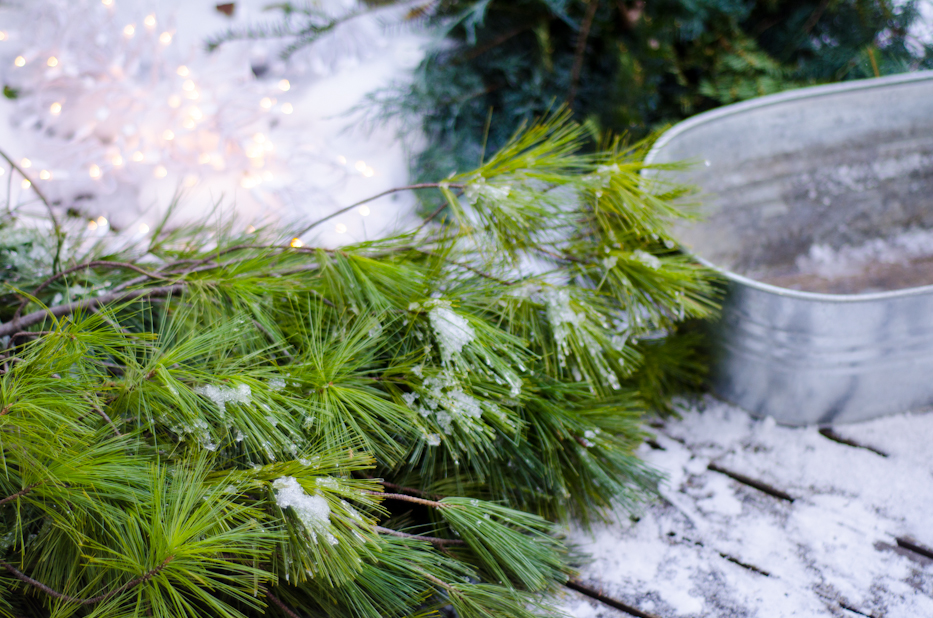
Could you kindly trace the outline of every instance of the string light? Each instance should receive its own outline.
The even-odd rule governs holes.
[[[346,165],[347,161],[346,157],[342,155],[338,155],[336,159],[338,163],[342,165]]]
[[[119,154],[117,154],[113,156],[111,160],[112,164],[116,167],[120,167],[124,164],[124,160],[122,156]]]
[[[189,115],[192,119],[197,121],[203,119],[203,114],[201,110],[197,107],[191,107],[188,112]]]
[[[194,91],[196,87],[193,81],[189,79],[184,81],[182,85],[182,89],[188,92]]]
[[[156,19],[154,14],[149,14],[151,15],[146,16],[144,20],[144,24],[151,29],[155,27],[156,23]]]
[[[31,182],[27,179],[23,179],[21,185],[23,189],[27,189],[31,187]]]
[[[271,108],[274,104],[274,100],[268,97],[263,97],[260,102],[260,107],[267,110]]]
[[[363,173],[363,176],[368,178],[373,176],[375,173],[373,169],[374,168],[367,167],[367,168],[363,170],[362,175]]]
[[[7,33],[4,31],[0,31],[0,41],[6,41],[8,37]]]
[[[109,7],[113,5],[113,0],[102,0],[102,4]]]
[[[199,177],[195,174],[187,174],[184,179],[184,186],[189,188],[193,187],[199,183]]]
[[[192,91],[188,92],[187,91],[186,96],[187,98],[193,100],[197,100],[199,97],[199,93],[195,90]]]
[[[252,225],[249,225],[246,229],[246,233],[251,233],[255,232],[256,228]]]
[[[91,178],[95,179],[100,178],[101,174],[101,170],[99,166],[95,164],[92,164],[89,169],[89,174]]]
[[[201,164],[207,164],[211,162],[211,155],[208,153],[201,153],[198,158],[198,162]]]
[[[171,95],[168,100],[169,107],[174,108],[178,108],[181,104],[181,98],[177,95]]]
[[[359,212],[361,216],[366,217],[370,215],[370,208],[366,205],[364,205],[359,208]]]
[[[31,167],[32,163],[31,162],[28,158],[24,158],[22,159],[21,160],[20,165],[23,169],[27,169]]]
[[[98,225],[95,220],[90,220],[92,221],[89,221],[87,226],[88,230],[93,231],[97,230],[98,226]]]
[[[148,225],[144,223],[139,225],[139,233],[144,234],[148,233],[150,229]]]
[[[98,225],[102,227],[107,226],[109,225],[108,220],[103,216],[99,216],[96,221]]]
[[[123,28],[123,33],[126,38],[132,38],[135,34],[136,29],[135,25],[129,24]]]
[[[185,119],[182,123],[182,125],[185,129],[189,129],[190,130],[195,128],[196,124],[196,123],[191,117]]]
[[[168,45],[171,43],[173,36],[170,32],[164,32],[160,34],[159,39],[160,43],[164,45]]]
[[[26,62],[25,58],[21,55],[16,57],[14,61],[14,65],[18,67],[22,67],[25,66]]]
[[[144,159],[144,154],[140,151],[136,150],[131,157],[134,162],[142,162]]]
[[[176,72],[179,76],[183,77],[187,77],[190,73],[189,69],[184,65],[182,65],[177,68]]]
[[[366,163],[361,160],[356,162],[355,166],[354,166],[357,171],[362,172],[367,168]]]
[[[58,115],[62,112],[62,107],[61,103],[57,102],[53,102],[50,106],[49,110],[52,115]]]
[[[57,66],[59,62],[57,58],[53,56],[48,58],[47,62],[47,66],[51,67],[55,67]]]
[[[347,229],[346,225],[341,223],[339,223],[335,225],[335,231],[340,234],[346,233]]]
[[[289,80],[285,79],[283,79],[279,81],[278,86],[280,90],[284,92],[289,90],[290,88],[290,84]]]
[[[41,170],[39,175],[40,179],[44,180],[48,180],[52,177],[51,173],[47,170]]]
[[[162,165],[159,165],[155,168],[153,173],[155,177],[160,179],[166,177],[168,172],[166,168]]]
[[[282,113],[286,114],[290,114],[293,112],[293,108],[292,104],[288,103],[284,103],[281,108]]]
[[[303,247],[303,242],[298,238],[293,238],[291,242],[290,241],[290,246],[294,248],[299,248]],[[252,228],[252,226],[249,227]]]
[[[163,132],[163,138],[167,141],[171,141],[174,139],[175,135],[173,131],[169,129],[168,129]]]

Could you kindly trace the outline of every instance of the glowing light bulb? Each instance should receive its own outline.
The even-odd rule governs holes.
[[[159,39],[160,43],[164,45],[168,45],[171,43],[173,36],[170,32],[164,32],[160,34]]]
[[[251,233],[255,232],[256,228],[252,225],[249,225],[246,229],[246,233]]]
[[[184,179],[184,186],[189,188],[193,187],[197,185],[199,181],[199,177],[194,174],[187,174]]]
[[[92,221],[89,221],[87,226],[88,230],[93,231],[97,230],[98,226],[99,225],[95,222],[97,221],[90,220]]]
[[[193,81],[189,79],[182,84],[182,89],[188,92],[194,91],[196,87]]]
[[[26,62],[25,58],[21,55],[16,57],[14,61],[14,65],[18,67],[22,67],[25,66]]]
[[[139,229],[138,227],[140,234],[144,234],[148,233],[150,229],[148,225],[144,223],[139,225]]]
[[[198,162],[201,164],[207,164],[211,162],[211,155],[208,153],[201,153],[198,158]]]
[[[20,166],[25,169],[26,169],[30,168],[32,164],[30,160],[27,158],[23,158],[20,163]]]
[[[31,182],[27,179],[23,179],[21,185],[23,189],[27,189],[31,187]]]
[[[342,155],[338,155],[337,158],[337,162],[342,165],[345,165],[347,162],[347,158]]]
[[[48,58],[47,62],[47,66],[52,67],[56,67],[59,63],[58,59],[53,56]]]
[[[290,246],[294,248],[299,248],[303,247],[303,242],[298,238],[293,238],[291,242],[290,241]]]
[[[178,108],[181,104],[181,98],[177,95],[171,95],[168,100],[168,104],[170,108]]]
[[[196,127],[196,123],[191,117],[185,119],[182,123],[183,128],[188,129],[190,130],[195,128]]]
[[[293,112],[293,108],[292,104],[288,103],[284,103],[281,108],[282,113],[285,114],[290,114]]]
[[[191,100],[197,100],[199,97],[199,93],[195,90],[186,93],[186,98],[190,99]]]
[[[49,110],[52,115],[58,115],[62,112],[62,107],[61,103],[57,102],[53,102],[50,106]]]
[[[365,168],[362,173],[364,177],[372,177],[375,173],[373,168],[369,167]]]
[[[278,86],[280,90],[284,92],[289,90],[290,88],[290,84],[289,80],[285,79],[283,79],[279,81]]]
[[[189,69],[184,65],[182,65],[177,68],[176,72],[179,76],[183,77],[187,77],[190,73]]]
[[[190,117],[194,120],[200,120],[203,118],[203,114],[201,110],[197,107],[191,107],[188,113]]]
[[[102,0],[102,4],[109,7],[113,5],[113,0]]]
[[[346,225],[342,224],[343,223],[339,223],[335,225],[335,231],[340,234],[346,233],[347,229]]]
[[[140,151],[135,151],[131,157],[134,162],[142,162],[144,158],[144,154]]]
[[[366,205],[364,205],[359,208],[359,212],[361,216],[365,217],[369,216],[371,212],[369,207]]]
[[[119,154],[117,154],[112,157],[111,162],[115,167],[120,167],[124,164],[124,160],[122,156]]]
[[[108,220],[103,216],[99,216],[96,220],[97,224],[102,227],[108,225]]]
[[[173,131],[168,129],[163,132],[163,137],[166,141],[170,141],[174,139],[175,135]]]
[[[131,24],[124,27],[123,33],[126,38],[132,38],[135,34],[136,29],[134,25]]]
[[[266,141],[266,138],[264,134],[260,133],[256,133],[255,135],[254,133],[253,139],[256,143],[261,144]]]
[[[268,182],[273,181],[274,177],[272,173],[268,171],[264,171],[262,174],[262,180]]]
[[[260,102],[260,107],[267,110],[271,108],[274,104],[274,100],[268,97],[264,97]]]
[[[50,180],[52,176],[49,170],[41,170],[39,175],[40,179],[45,180]]]
[[[144,24],[150,29],[155,27],[156,23],[156,18],[154,14],[149,14],[151,15],[146,16],[144,20]]]
[[[89,174],[91,178],[96,179],[101,176],[101,170],[99,166],[95,164],[92,164],[89,169]]]
[[[6,41],[8,37],[7,33],[4,31],[0,31],[0,41]]]
[[[366,163],[361,160],[356,162],[355,166],[354,166],[356,170],[362,173],[365,169],[367,169]]]
[[[156,178],[165,178],[167,175],[167,170],[164,166],[160,165],[155,168],[153,173]]]

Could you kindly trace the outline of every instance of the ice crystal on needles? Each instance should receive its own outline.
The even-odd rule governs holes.
[[[313,542],[317,543],[318,535],[322,536],[330,545],[338,545],[338,540],[330,531],[330,508],[326,499],[318,494],[308,495],[294,477],[287,476],[274,480],[273,487],[276,491],[276,503],[281,509],[292,508],[309,533]]]
[[[434,301],[433,306],[428,313],[428,317],[435,332],[441,353],[442,361],[446,364],[459,355],[463,347],[475,339],[475,332],[465,318],[461,317],[451,309],[449,303],[445,301]]]
[[[195,388],[193,392],[205,396],[216,404],[222,415],[226,410],[226,403],[230,402],[234,403],[245,404],[251,402],[251,389],[249,385],[245,384],[240,384],[235,387],[218,386],[210,385]]]

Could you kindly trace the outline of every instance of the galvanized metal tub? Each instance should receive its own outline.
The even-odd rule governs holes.
[[[933,284],[933,278],[917,276],[918,268],[901,268],[902,288],[854,293],[828,293],[791,289],[762,281],[762,274],[775,281],[817,249],[840,252],[901,233],[933,234],[933,71],[790,91],[714,110],[676,125],[659,139],[647,157],[649,164],[692,160],[697,164],[672,179],[699,186],[702,220],[674,229],[683,247],[724,274],[728,288],[721,319],[712,326],[714,351],[713,388],[718,395],[752,413],[792,425],[850,422],[933,405]]]

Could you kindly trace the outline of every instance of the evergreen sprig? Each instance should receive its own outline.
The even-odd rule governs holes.
[[[84,237],[81,221],[61,221],[64,241],[15,221],[0,228],[3,292],[0,301],[0,555],[0,616],[337,616],[341,617],[426,616],[449,604],[463,617],[550,615],[550,599],[572,573],[570,552],[553,521],[605,518],[613,505],[634,506],[660,479],[634,453],[646,436],[640,416],[685,381],[679,363],[651,363],[659,343],[685,319],[707,317],[716,307],[712,274],[676,252],[665,228],[684,212],[672,201],[679,191],[640,176],[643,150],[614,147],[599,155],[582,153],[586,132],[561,113],[528,126],[478,169],[423,187],[441,194],[445,209],[407,234],[335,248],[291,246],[282,230],[236,231],[232,222],[176,227],[166,221],[144,247],[116,249],[114,239]]]

